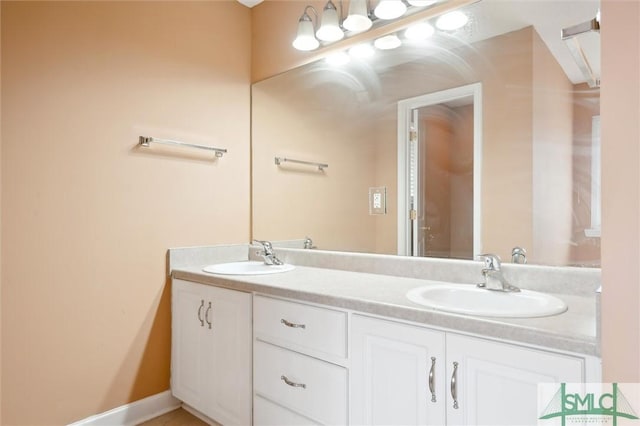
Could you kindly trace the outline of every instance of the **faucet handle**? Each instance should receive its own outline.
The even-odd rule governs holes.
[[[512,249],[512,263],[526,264],[527,262],[526,255],[527,253],[525,249],[521,247],[517,246]]]
[[[495,254],[482,254],[478,256],[479,259],[483,259],[485,263],[485,268],[489,270],[492,270],[497,271],[501,270],[501,261],[499,256]]]

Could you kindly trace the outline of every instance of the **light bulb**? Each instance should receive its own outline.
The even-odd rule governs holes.
[[[360,32],[368,30],[372,26],[372,22],[368,15],[367,4],[367,0],[351,0],[349,4],[349,10],[347,18],[344,20],[343,25],[345,29],[355,32]]]
[[[316,33],[317,39],[330,42],[338,41],[344,37],[344,33],[339,25],[339,19],[337,9],[331,0],[329,0],[323,10],[320,26]]]
[[[380,1],[374,10],[374,14],[380,19],[387,20],[395,19],[403,15],[406,11],[407,7],[402,0],[380,0]]]
[[[394,49],[398,47],[402,44],[401,40],[395,35],[392,34],[379,38],[374,41],[374,46],[381,50],[389,50]]]
[[[319,47],[319,41],[315,38],[313,24],[309,16],[305,12],[299,21],[297,35],[292,44],[295,49],[303,51],[308,51],[313,50]]]
[[[441,30],[447,31],[451,31],[456,30],[464,26],[468,21],[467,15],[459,11],[453,11],[440,16],[436,22],[436,27]]]
[[[423,22],[421,23],[415,24],[407,28],[404,34],[406,39],[413,40],[425,40],[430,37],[434,34],[435,30],[429,23]]]

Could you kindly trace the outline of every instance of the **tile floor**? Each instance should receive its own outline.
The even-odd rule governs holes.
[[[207,423],[204,422],[183,409],[181,408],[140,424],[139,426],[207,426]]]

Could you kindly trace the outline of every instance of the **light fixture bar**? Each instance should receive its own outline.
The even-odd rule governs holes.
[[[561,37],[565,42],[571,54],[590,88],[600,87],[600,81],[596,76],[577,37],[582,34],[593,32],[600,32],[600,23],[598,19],[594,18],[595,19],[566,28],[561,30]]]
[[[562,40],[566,40],[577,36],[584,33],[593,32],[600,32],[600,24],[596,18],[592,19],[592,20],[569,27],[562,30],[561,35]]]

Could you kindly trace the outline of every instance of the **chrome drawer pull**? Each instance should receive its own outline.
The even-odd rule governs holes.
[[[457,398],[457,376],[458,362],[454,362],[453,365],[453,371],[451,381],[451,394],[453,401],[453,408],[458,410],[459,406]]]
[[[198,318],[201,323],[201,326],[204,326],[204,321],[202,318],[201,313],[202,315],[202,310],[204,306],[204,300],[201,300],[201,304],[198,310]]]
[[[284,319],[281,319],[281,323],[288,327],[295,328],[299,328],[306,329],[306,325],[304,324],[298,324],[292,323]]]
[[[429,374],[429,388],[431,395],[431,402],[435,403],[436,401],[435,384],[435,367],[436,359],[435,357],[431,357],[431,366]]]
[[[209,302],[208,308],[207,309],[205,313],[205,319],[208,325],[208,328],[211,329],[212,327],[212,323],[209,319],[209,312],[211,311],[212,307],[212,302]]]
[[[289,380],[286,376],[282,375],[281,378],[286,384],[292,387],[300,387],[304,389],[306,389],[306,384],[298,383],[293,382]]]

